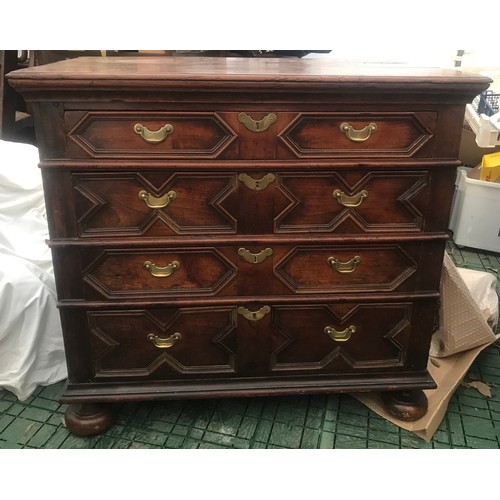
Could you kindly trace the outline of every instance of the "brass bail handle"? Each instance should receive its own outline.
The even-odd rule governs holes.
[[[133,129],[135,133],[139,135],[144,141],[150,144],[158,144],[162,142],[170,135],[174,132],[174,128],[172,124],[166,124],[155,131],[151,131],[145,126],[139,123],[135,124]]]
[[[152,276],[160,278],[170,277],[172,274],[180,268],[180,263],[174,260],[171,263],[164,267],[158,266],[150,261],[145,261],[143,265],[144,268],[149,271]]]
[[[266,131],[273,124],[277,121],[277,115],[274,113],[270,113],[260,120],[255,120],[246,113],[242,112],[238,114],[238,121],[244,125],[249,131],[257,133]]]
[[[337,330],[329,325],[324,328],[324,333],[328,335],[331,339],[337,342],[344,342],[349,340],[352,334],[356,332],[356,327],[352,325],[341,331]]]
[[[147,340],[151,342],[158,348],[162,349],[166,349],[172,347],[176,342],[182,338],[182,336],[178,331],[167,338],[161,338],[156,335],[151,333],[147,335]]]
[[[138,194],[139,198],[143,200],[147,206],[153,209],[159,209],[164,208],[169,205],[171,201],[175,200],[176,196],[176,191],[170,191],[161,197],[157,197],[148,192],[142,189]]]
[[[332,256],[327,259],[328,265],[337,272],[342,273],[353,273],[357,266],[361,261],[360,256],[356,256],[346,262],[342,262],[338,259]]]
[[[345,122],[340,125],[340,129],[346,136],[350,141],[355,142],[363,142],[369,139],[373,132],[377,131],[377,125],[374,123],[370,123],[362,129],[356,129],[348,123]]]
[[[255,311],[251,311],[241,305],[236,311],[246,319],[250,321],[259,321],[267,314],[272,310],[269,306],[262,306],[259,310]]]
[[[350,208],[360,206],[364,199],[368,197],[368,191],[363,190],[352,196],[347,195],[339,189],[335,189],[331,195],[337,200],[339,204]]]

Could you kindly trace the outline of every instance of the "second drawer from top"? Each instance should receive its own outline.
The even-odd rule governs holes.
[[[293,171],[251,171],[175,172],[171,171],[71,172],[68,168],[43,172],[52,178],[46,197],[47,203],[67,204],[67,207],[51,211],[58,215],[51,223],[52,238],[74,238],[151,237],[197,235],[295,234],[304,233],[343,234],[414,233],[446,231],[449,214],[435,208],[436,204],[444,202],[454,194],[449,182],[455,175],[455,168],[395,169],[380,169],[350,171],[344,170],[297,172]],[[71,196],[61,201],[58,192],[70,192]]]

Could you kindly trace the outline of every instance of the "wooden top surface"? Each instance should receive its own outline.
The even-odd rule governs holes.
[[[244,86],[269,87],[281,86],[302,88],[312,86],[336,88],[355,84],[362,87],[399,86],[405,85],[415,88],[436,88],[451,87],[457,89],[470,86],[486,88],[491,80],[487,77],[447,69],[414,67],[398,64],[346,64],[325,58],[302,59],[278,58],[173,57],[143,56],[139,57],[82,57],[18,70],[8,75],[9,81],[14,87],[70,87],[81,86],[96,88],[104,88],[113,85],[120,87],[135,87],[147,84],[151,86],[178,87],[240,87]]]

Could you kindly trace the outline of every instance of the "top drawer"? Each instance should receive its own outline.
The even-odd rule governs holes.
[[[68,155],[73,158],[200,159],[280,160],[301,159],[433,157],[438,112],[429,111],[411,112],[378,111],[302,112],[275,109],[271,106],[257,110],[243,110],[208,112],[118,111],[65,111],[65,124]]]

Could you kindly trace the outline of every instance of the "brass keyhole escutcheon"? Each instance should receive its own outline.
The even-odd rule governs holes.
[[[256,191],[261,191],[267,188],[271,183],[275,181],[275,175],[271,173],[266,174],[260,179],[254,179],[247,174],[243,173],[238,175],[238,179],[249,189]]]
[[[348,123],[345,122],[340,125],[340,129],[346,136],[350,141],[355,142],[364,142],[370,138],[372,134],[376,131],[378,127],[375,123],[370,123],[362,129],[356,129]]]
[[[332,256],[327,259],[327,263],[331,268],[340,273],[353,273],[357,266],[361,261],[361,256],[356,256],[346,262],[342,262],[338,259]]]
[[[241,305],[236,311],[246,319],[250,321],[259,321],[267,314],[272,310],[269,306],[262,306],[259,310],[255,311],[251,311]]]
[[[164,349],[172,347],[176,342],[182,338],[182,335],[177,332],[166,338],[161,338],[156,335],[151,333],[147,335],[147,340],[153,343],[157,348]]]
[[[273,254],[273,250],[271,248],[267,248],[257,253],[253,253],[248,250],[244,248],[239,248],[238,253],[246,262],[256,264],[262,263],[265,259]]]
[[[333,340],[337,342],[344,342],[349,340],[352,334],[356,332],[356,327],[351,325],[344,330],[343,331],[339,331],[334,328],[330,326],[326,326],[324,329],[324,333],[325,333]]]
[[[255,120],[246,113],[242,112],[238,114],[238,121],[244,125],[249,131],[257,133],[266,131],[273,124],[277,121],[277,115],[274,113],[270,113],[260,120]]]

